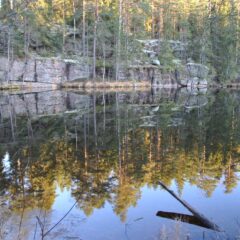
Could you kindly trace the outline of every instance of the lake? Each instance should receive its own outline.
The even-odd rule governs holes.
[[[34,93],[16,93],[1,92],[0,97],[0,216],[0,239],[40,239],[125,240],[196,239],[240,239],[240,187],[239,183],[240,159],[240,91],[225,89],[193,90],[181,89],[156,89],[151,91],[107,92],[54,91]],[[195,209],[221,228],[222,232],[217,232],[194,224],[184,223],[181,219],[177,220],[156,216],[158,211],[192,215],[181,203],[159,185],[160,180]]]

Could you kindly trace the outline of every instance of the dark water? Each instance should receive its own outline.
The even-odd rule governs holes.
[[[232,90],[214,90],[189,92],[185,89],[168,89],[148,92],[111,93],[49,92],[22,94],[13,94],[1,93],[0,98],[0,152],[1,156],[0,167],[0,215],[0,239],[81,239],[85,240],[150,239],[238,239],[240,231],[240,188],[239,184],[240,156],[240,92]],[[160,179],[179,196],[225,231],[220,233],[197,226],[156,216],[157,211],[192,214],[157,183]]]

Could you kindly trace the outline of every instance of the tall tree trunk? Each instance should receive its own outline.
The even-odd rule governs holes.
[[[8,38],[7,49],[8,65],[7,73],[6,77],[7,83],[9,83],[10,77],[11,60],[11,29],[9,26],[8,31]]]
[[[154,0],[152,0],[151,3],[151,24],[152,38],[155,38],[155,20],[154,13],[155,15],[154,8]]]
[[[86,39],[85,37],[86,43],[86,49],[85,56],[87,59],[87,66],[88,76],[90,76],[90,66],[89,59],[90,61],[89,54],[89,28],[87,23],[86,25]]]
[[[236,18],[237,24],[236,28],[237,32],[236,45],[236,64],[238,63],[240,46],[240,2],[238,2],[237,7],[237,20]]]
[[[73,20],[74,34],[73,32],[74,36],[73,34],[74,42],[74,51],[76,54],[76,5],[75,0],[73,0],[73,13],[74,17],[73,15]]]
[[[65,13],[65,0],[63,0],[63,10],[62,14],[63,20],[63,24],[62,29],[63,27],[62,36],[62,52],[64,55],[65,51],[65,41],[66,31],[66,27],[65,16],[66,18]]]
[[[96,51],[97,37],[97,33],[98,17],[98,0],[95,0],[95,14],[94,29],[94,34],[93,38],[94,36],[93,43],[93,80],[95,84],[96,76]]]
[[[27,15],[28,13],[28,1],[25,1],[24,12],[24,48],[25,64],[28,56],[29,48],[30,33],[29,30],[29,19]]]
[[[85,3],[86,5],[85,0],[82,0],[82,48],[83,56],[86,57],[86,48],[85,50],[86,45],[85,47],[86,41],[86,22],[85,18],[86,14]]]
[[[105,42],[102,43],[103,58],[103,75],[102,76],[103,82],[105,82],[106,70],[106,49]]]
[[[121,40],[122,24],[122,12],[123,0],[119,0],[119,4],[118,9],[119,13],[118,24],[118,32],[116,51],[116,75],[115,77],[116,81],[119,80],[119,67],[120,63],[121,47]]]

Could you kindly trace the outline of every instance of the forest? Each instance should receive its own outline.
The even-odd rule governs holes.
[[[157,50],[157,57],[161,63],[161,67],[170,71],[176,68],[174,59],[179,58],[184,64],[189,58],[209,67],[212,74],[218,82],[225,82],[231,80],[237,81],[239,74],[238,70],[239,64],[240,38],[240,2],[236,0],[177,0],[87,0],[20,0],[16,1],[10,0],[0,0],[0,55],[7,57],[9,62],[16,58],[26,59],[32,56],[55,57],[66,57],[74,59],[83,59],[90,67],[91,76],[94,80],[99,73],[99,69],[104,69],[104,73],[109,70],[113,79],[118,79],[122,64],[130,65],[138,59],[144,58],[139,45],[139,40],[159,39],[159,46]],[[169,41],[179,41],[186,47],[179,57],[175,55]]]
[[[43,239],[146,239],[240,239],[239,230],[240,222],[238,209],[240,169],[240,95],[239,91],[240,81],[240,0],[0,0],[0,217],[0,239]],[[171,191],[176,192],[178,197],[183,199],[223,230],[219,238],[214,228],[205,229],[186,221],[183,226],[180,218],[165,219],[156,213],[161,212],[178,216],[188,216],[172,197]],[[168,187],[162,189],[160,182]],[[170,237],[176,231],[175,238]],[[159,234],[163,227],[163,235]],[[181,228],[184,232],[181,238]]]

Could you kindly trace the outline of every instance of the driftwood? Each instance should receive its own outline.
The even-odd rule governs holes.
[[[195,218],[196,218],[201,222],[204,227],[217,231],[221,232],[222,231],[219,226],[214,223],[208,219],[202,214],[200,213],[191,206],[185,201],[183,200],[179,197],[171,190],[164,184],[160,181],[159,180],[159,185],[163,188],[168,192],[176,199],[185,207],[193,214]],[[158,216],[158,213],[157,214]]]
[[[211,229],[209,225],[207,225],[198,218],[193,215],[189,215],[185,214],[172,212],[158,211],[156,215],[163,218],[166,218],[183,222],[191,224],[202,227],[206,228]]]

